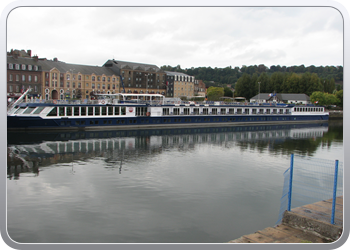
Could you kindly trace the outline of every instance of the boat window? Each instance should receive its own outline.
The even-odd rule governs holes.
[[[121,115],[126,115],[126,107],[121,107]]]
[[[95,107],[95,116],[101,115],[100,114],[100,107]]]
[[[259,114],[264,114],[264,109],[259,109]]]
[[[174,116],[175,115],[179,115],[180,113],[180,109],[178,108],[174,108],[173,111]]]
[[[220,113],[223,115],[227,114],[226,113],[226,108],[221,108]]]
[[[47,116],[57,116],[58,113],[57,112],[58,107],[53,107],[53,109],[49,112]]]
[[[203,113],[204,115],[208,115],[208,108],[203,108]]]
[[[266,109],[266,114],[270,114],[271,112],[271,110],[270,109]]]
[[[234,108],[230,108],[229,110],[229,114],[234,114]]]
[[[237,109],[237,114],[242,114],[242,109],[240,108]]]
[[[252,109],[252,114],[257,114],[257,109]]]
[[[273,114],[277,114],[277,109],[273,109]]]
[[[66,107],[67,116],[72,116],[72,107]]]
[[[283,114],[283,109],[280,109],[279,112],[279,114]]]
[[[212,108],[212,114],[216,115],[217,113],[217,108]]]
[[[15,114],[20,114],[27,108],[25,107],[20,107],[19,109],[15,111]]]
[[[29,107],[22,113],[25,114],[29,114],[37,107]]]
[[[120,107],[114,107],[114,113],[115,115],[119,115],[120,113]]]
[[[193,111],[195,115],[198,115],[199,113],[199,108],[194,108]]]
[[[108,115],[111,116],[113,115],[113,107],[108,107]]]
[[[58,107],[58,115],[60,116],[64,116],[64,107]]]
[[[93,116],[93,107],[88,107],[88,116]]]
[[[81,116],[86,116],[86,107],[81,107]]]
[[[147,107],[136,107],[136,116],[145,116],[147,112]],[[164,110],[163,111],[164,113]],[[169,115],[169,112],[168,113]]]
[[[163,115],[169,115],[169,108],[163,108]]]
[[[245,114],[249,114],[249,109],[245,109],[244,113],[245,111]]]
[[[102,115],[107,115],[107,108],[106,107],[102,107]]]
[[[41,111],[46,107],[38,107],[33,113],[33,114],[37,114],[41,113]]]
[[[185,115],[189,115],[190,113],[190,109],[188,108],[184,108],[184,113]]]
[[[79,116],[79,107],[74,107],[74,116]]]

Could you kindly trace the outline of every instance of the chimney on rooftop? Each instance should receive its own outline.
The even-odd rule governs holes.
[[[30,58],[31,56],[31,50],[27,50],[27,53]]]
[[[56,57],[54,58],[53,59],[54,62],[58,62],[58,60]]]

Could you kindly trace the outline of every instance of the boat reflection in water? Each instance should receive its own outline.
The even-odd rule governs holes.
[[[72,164],[72,173],[74,173],[73,162],[78,161],[85,161],[92,158],[98,157],[102,157],[106,163],[105,167],[119,168],[120,174],[122,170],[123,161],[135,157],[142,157],[145,155],[156,155],[167,149],[178,148],[189,150],[193,149],[200,144],[217,144],[224,145],[225,148],[240,146],[246,143],[258,144],[273,150],[274,146],[284,142],[289,139],[314,139],[322,137],[324,133],[328,131],[328,123],[316,123],[314,124],[265,125],[243,126],[237,126],[210,128],[190,128],[134,130],[99,131],[59,132],[48,132],[44,133],[26,132],[17,133],[13,132],[8,132],[7,166],[9,179],[19,179],[20,173],[34,173],[35,176],[39,175],[40,168],[50,166],[57,163],[66,164]]]

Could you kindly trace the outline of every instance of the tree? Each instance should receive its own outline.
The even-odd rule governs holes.
[[[245,97],[246,99],[250,99],[250,86],[251,78],[249,74],[245,73],[238,79],[236,86],[235,84],[235,97]]]
[[[341,107],[343,107],[343,90],[340,90],[336,92],[335,95],[338,100],[338,101],[337,105]]]
[[[224,87],[224,96],[227,97],[233,97],[233,92],[230,88],[226,87]]]
[[[224,88],[218,87],[212,87],[214,86],[207,88],[207,99],[210,101],[216,101],[220,100],[220,98],[224,96]]]
[[[318,105],[325,106],[333,105],[339,103],[339,98],[335,97],[337,96],[332,94],[322,92],[320,91],[316,91],[315,93],[314,91],[310,97],[312,103],[317,103]],[[338,94],[341,95],[341,93]]]

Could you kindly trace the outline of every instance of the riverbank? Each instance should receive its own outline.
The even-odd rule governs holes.
[[[332,199],[318,202],[293,209],[290,211],[285,211],[281,224],[274,227],[269,227],[251,234],[243,236],[234,240],[228,242],[231,243],[330,243],[338,240],[342,233],[343,229],[343,220],[338,218],[343,218],[343,196],[336,198],[336,206],[335,210],[336,217],[335,224],[330,224],[331,219]]]
[[[327,111],[329,112],[329,118],[330,120],[343,119],[343,110],[331,110]]]

